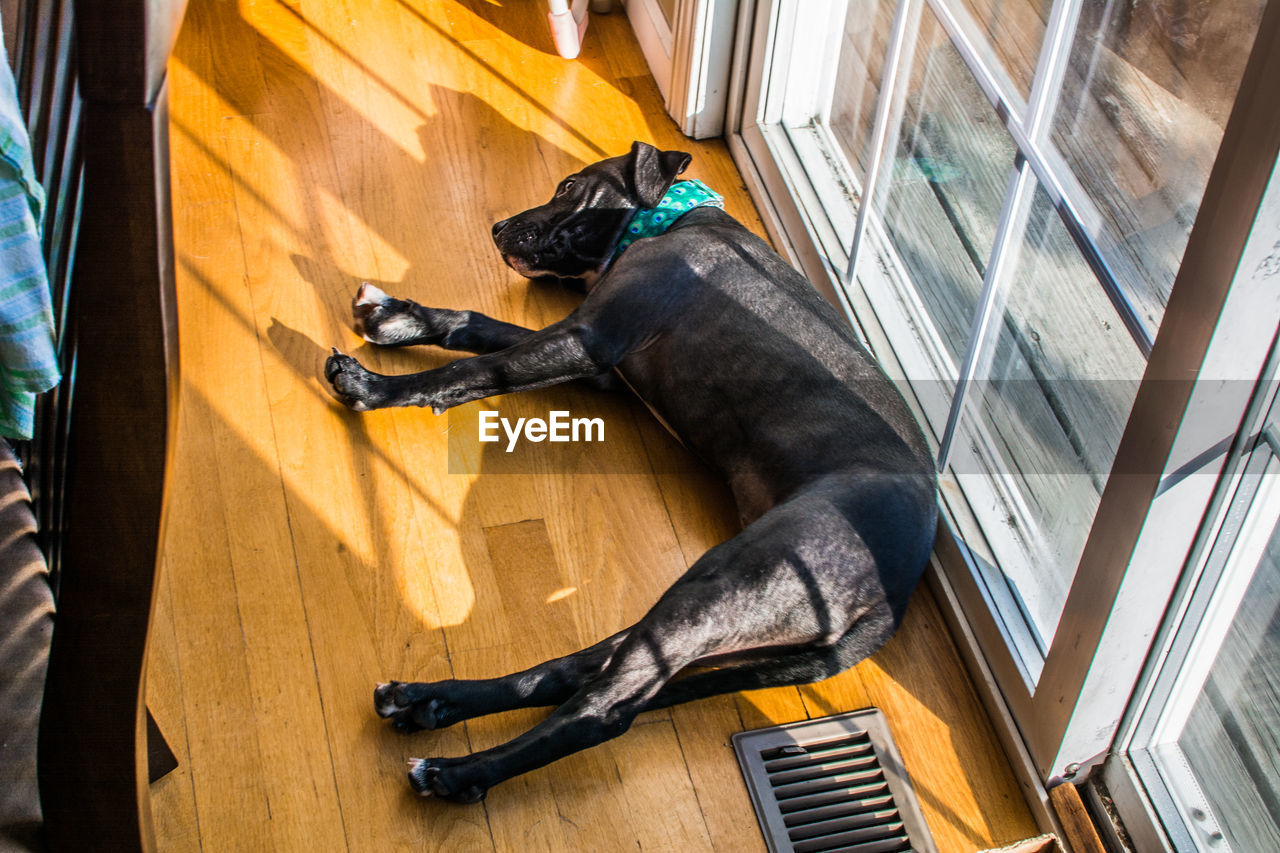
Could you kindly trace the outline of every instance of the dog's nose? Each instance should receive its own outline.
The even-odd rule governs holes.
[[[496,238],[502,230],[504,230],[510,222],[509,218],[497,222],[492,227],[492,235]]]

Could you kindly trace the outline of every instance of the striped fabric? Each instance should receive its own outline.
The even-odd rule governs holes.
[[[45,198],[35,174],[27,133],[17,98],[13,77],[7,61],[0,61],[0,435],[21,440],[32,436],[35,395],[51,388],[60,381],[49,286],[41,248],[40,226]]]

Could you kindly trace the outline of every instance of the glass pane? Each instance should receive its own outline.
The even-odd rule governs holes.
[[[806,0],[790,8],[794,18],[779,22],[783,40],[776,52],[786,57],[786,88],[781,110],[781,124],[812,195],[802,190],[800,194],[816,222],[825,218],[832,231],[818,234],[826,253],[834,259],[849,251],[870,154],[870,143],[896,7],[894,0],[848,3],[843,0]]]
[[[1028,97],[1053,0],[963,0],[963,6],[967,8],[996,58],[1024,98]]]
[[[892,261],[885,264],[906,276],[895,284],[907,294],[911,313],[924,312],[923,325],[929,325],[954,366],[962,362],[1014,159],[1016,148],[936,18],[927,7],[921,17],[899,121],[890,139],[874,208],[892,246]],[[939,371],[950,376],[954,367]]]
[[[1233,851],[1280,850],[1280,692],[1280,527],[1272,532],[1268,545],[1244,596],[1178,742],[1186,762]]]
[[[1216,0],[1202,3],[1177,0],[1136,0],[1122,3],[1084,0],[1051,138],[1069,165],[1085,199],[1095,205],[1101,218],[1095,227],[1095,239],[1153,336],[1159,325],[1256,31],[1265,0]]]
[[[848,10],[837,65],[829,122],[830,130],[844,159],[859,181],[865,176],[870,155],[869,144],[896,4],[890,0],[880,2],[851,4]]]
[[[987,584],[1008,584],[1010,597],[1036,632],[1043,653],[1055,631],[1146,363],[1043,190],[1037,187],[1027,215],[1025,230],[990,353],[978,368],[953,453],[952,468],[983,523],[989,546],[1003,574],[987,569]]]

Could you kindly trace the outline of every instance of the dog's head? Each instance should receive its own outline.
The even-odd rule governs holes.
[[[638,208],[655,208],[680,173],[688,166],[692,155],[677,151],[663,151],[637,140],[628,154],[599,161],[562,180],[551,201],[494,224],[493,239],[507,264],[526,277],[550,276],[593,280],[610,259],[626,225]]]

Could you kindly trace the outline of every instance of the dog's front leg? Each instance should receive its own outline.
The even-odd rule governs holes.
[[[366,340],[379,346],[398,347],[417,345],[435,345],[446,349],[482,354],[500,352],[537,334],[536,330],[501,321],[475,311],[460,311],[423,306],[410,300],[394,298],[367,282],[361,286],[353,301],[353,328]],[[618,390],[625,387],[611,370],[581,380],[598,390]]]
[[[356,332],[369,342],[382,346],[438,345],[447,349],[483,354],[504,350],[536,334],[535,330],[500,321],[474,311],[458,311],[424,306],[410,300],[391,297],[380,289],[366,282],[360,288],[352,302],[353,325]]]
[[[415,374],[389,376],[368,371],[354,359],[335,350],[325,363],[325,374],[337,399],[353,409],[361,411],[394,406],[428,406],[438,414],[449,408],[489,396],[538,388],[595,375],[610,369],[616,361],[591,353],[591,332],[580,324],[562,321],[530,335],[522,341],[500,352],[461,359],[439,368]]]

